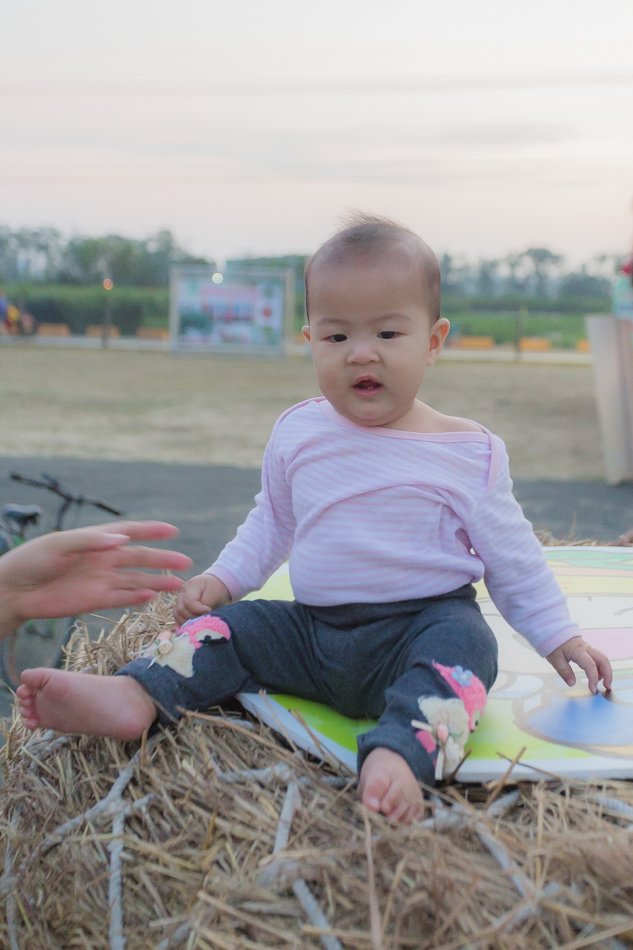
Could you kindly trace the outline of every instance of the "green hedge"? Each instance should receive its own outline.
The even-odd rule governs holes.
[[[586,314],[595,313],[607,313],[611,311],[611,301],[609,296],[600,297],[571,295],[559,295],[556,299],[545,298],[532,298],[516,294],[497,297],[469,296],[446,292],[442,293],[442,311],[450,319],[451,313],[467,311],[477,313],[499,313],[518,312],[526,308],[530,313]]]
[[[451,320],[454,338],[459,334],[492,336],[498,344],[514,343],[518,336],[545,336],[556,346],[572,347],[585,336],[584,313],[610,312],[610,301],[599,298],[577,298],[567,297],[560,301],[528,301],[520,297],[506,297],[493,300],[445,294],[441,311]],[[102,287],[87,287],[44,285],[14,285],[5,287],[9,298],[23,309],[28,309],[40,323],[67,323],[73,334],[83,334],[87,326],[102,323],[108,296],[112,310],[112,321],[122,335],[133,336],[139,327],[168,328],[169,294],[168,289],[116,288],[107,293]],[[295,327],[298,331],[305,321],[303,295],[296,293]]]
[[[103,323],[107,305],[111,307],[112,324],[117,327],[122,335],[133,336],[140,326],[168,328],[169,293],[167,289],[115,288],[107,292],[101,287],[85,287],[33,285],[13,285],[6,288],[9,298],[21,308],[30,312],[41,323],[67,323],[73,334],[82,335],[88,326]]]
[[[492,336],[497,344],[514,344],[521,337],[543,337],[549,339],[555,347],[574,348],[578,341],[586,337],[585,319],[583,315],[575,314],[547,313],[534,314],[516,311],[509,313],[480,313],[463,311],[454,313],[446,314],[451,322],[451,336],[455,339],[460,335],[475,336]]]

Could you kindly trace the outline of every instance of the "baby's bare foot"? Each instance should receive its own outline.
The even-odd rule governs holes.
[[[388,749],[380,747],[371,751],[364,761],[360,774],[359,787],[362,802],[369,810],[385,815],[390,821],[397,822],[410,823],[422,817],[424,813],[424,799],[419,785],[407,762],[398,754]]]
[[[157,710],[150,696],[137,681],[128,676],[104,676],[46,668],[26,669],[21,676],[21,684],[16,691],[20,713],[26,726],[32,729],[43,727],[64,733],[106,736],[125,741],[139,738],[155,719]]]

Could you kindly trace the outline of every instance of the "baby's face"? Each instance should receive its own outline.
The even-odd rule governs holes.
[[[357,257],[344,263],[316,265],[309,278],[310,325],[303,330],[311,345],[313,360],[320,389],[337,411],[357,425],[415,429],[412,417],[426,368],[436,359],[448,328],[446,320],[434,322],[427,308],[419,260],[402,247],[380,255]]]

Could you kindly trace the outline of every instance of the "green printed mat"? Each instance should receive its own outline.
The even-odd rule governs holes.
[[[577,671],[577,685],[569,689],[555,672],[500,616],[483,585],[478,586],[478,601],[499,643],[499,673],[478,728],[467,744],[468,757],[459,769],[458,779],[467,782],[481,782],[500,777],[518,756],[520,763],[513,768],[513,778],[537,779],[549,776],[633,778],[633,548],[603,547],[546,547],[547,559],[569,601],[570,611],[586,639],[609,656],[615,671],[613,691],[591,696],[582,671]],[[281,694],[242,694],[238,697],[245,708],[305,750],[325,758],[332,756],[353,771],[356,767],[356,736],[372,727],[371,720],[349,720],[324,705]],[[292,597],[286,564],[254,596],[288,600]]]

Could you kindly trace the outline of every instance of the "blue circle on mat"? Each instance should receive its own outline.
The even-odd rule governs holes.
[[[608,747],[624,746],[633,743],[633,720],[631,703],[627,701],[631,696],[631,689],[622,689],[620,683],[617,697],[602,693],[568,698],[564,697],[558,698],[544,706],[529,712],[526,717],[530,728],[538,732],[541,736],[571,745],[582,745]]]

